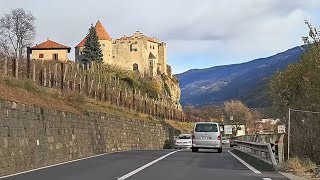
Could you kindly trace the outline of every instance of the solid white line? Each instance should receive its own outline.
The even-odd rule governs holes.
[[[122,151],[117,151],[113,152],[110,152],[101,154],[88,157],[78,159],[69,161],[56,164],[46,166],[34,169],[21,172],[17,173],[4,176],[1,176],[0,179],[4,179],[5,178],[14,176],[23,174],[39,170],[48,168],[57,166],[70,163],[83,160],[89,159],[105,155],[110,154],[116,153],[119,152],[124,152]]]
[[[270,178],[263,178],[263,180],[273,180]]]
[[[228,151],[229,153],[243,164],[252,171],[256,174],[260,174],[262,173],[250,165],[240,158],[234,154],[229,150]]]
[[[146,168],[159,161],[179,151],[179,150],[172,152],[165,155],[145,165],[125,175],[117,179],[118,180],[124,180],[137,173],[140,171],[141,171]]]

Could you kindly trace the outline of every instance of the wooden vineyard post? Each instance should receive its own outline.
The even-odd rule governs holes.
[[[62,92],[64,89],[64,71],[65,67],[64,69],[64,64],[65,63],[61,62],[61,86],[60,87]]]
[[[8,68],[7,70],[8,66],[8,59],[6,56],[4,59],[4,65],[3,69],[4,73],[4,76],[7,76],[8,74]]]
[[[18,78],[18,60],[16,57],[14,60],[13,67],[14,77],[17,78]]]
[[[32,81],[36,82],[34,81],[36,81],[36,66],[35,68],[36,64],[35,66],[35,61],[33,61],[32,66]]]

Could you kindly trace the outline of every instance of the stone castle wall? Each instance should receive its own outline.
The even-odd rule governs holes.
[[[179,134],[180,132],[172,128],[165,125],[152,122],[106,114],[91,113],[86,115],[79,115],[22,104],[17,104],[14,102],[0,100],[0,176],[14,173],[49,165],[81,158],[108,152],[139,149],[161,149],[167,146],[171,146],[173,142],[173,136]]]
[[[112,41],[106,40],[99,40],[101,47],[103,55],[103,59],[104,63],[115,65],[120,67],[126,70],[133,70],[133,65],[138,64],[140,74],[147,74],[153,76],[158,75],[158,69],[162,75],[162,73],[167,74],[167,59],[166,44],[154,38],[150,38],[144,35],[140,32],[136,32],[133,36],[127,37],[125,36],[118,39]],[[82,59],[81,51],[83,50],[83,47],[75,47],[75,56],[77,61]],[[152,57],[150,60],[150,53],[152,53]],[[134,44],[134,51],[132,48]]]

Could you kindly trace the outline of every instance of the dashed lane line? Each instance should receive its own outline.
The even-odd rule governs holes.
[[[159,161],[160,161],[165,158],[181,150],[176,150],[178,151],[174,151],[163,156],[143,166],[123,176],[117,179],[118,180],[124,180],[130,177],[146,168],[158,162]]]

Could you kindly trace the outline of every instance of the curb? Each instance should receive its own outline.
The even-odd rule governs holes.
[[[303,177],[294,175],[289,173],[279,172],[281,174],[287,178],[291,180],[310,180],[307,178]]]
[[[276,166],[276,168],[270,163],[257,157],[242,151],[238,149],[235,149],[231,151],[249,164],[261,171],[266,171],[271,172],[275,171],[275,173],[278,169]]]

